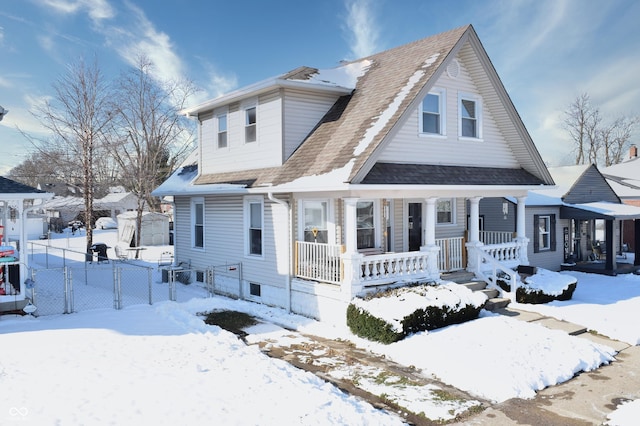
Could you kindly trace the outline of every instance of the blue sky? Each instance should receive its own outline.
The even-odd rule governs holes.
[[[0,105],[11,111],[0,124],[0,175],[20,163],[33,148],[15,127],[37,136],[42,129],[29,112],[33,105],[52,95],[52,83],[65,73],[66,66],[82,56],[90,59],[95,56],[107,77],[114,76],[132,62],[141,49],[155,62],[159,76],[166,78],[190,78],[201,90],[195,103],[304,65],[321,68],[337,66],[340,60],[357,58],[467,24],[473,24],[504,84],[543,157],[549,165],[570,164],[571,143],[561,125],[566,107],[580,92],[587,92],[605,115],[640,114],[640,86],[637,78],[640,68],[640,3],[635,0],[296,0],[253,1],[185,0],[179,2],[159,0],[4,0],[0,6]]]

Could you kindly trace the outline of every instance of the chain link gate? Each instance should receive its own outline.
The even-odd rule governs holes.
[[[206,272],[206,278],[205,283],[208,296],[210,297],[216,294],[239,299],[243,299],[244,297],[242,286],[242,263],[237,263],[235,264],[230,264],[214,266],[209,267]]]

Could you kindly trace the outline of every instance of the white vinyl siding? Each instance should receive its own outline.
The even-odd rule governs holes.
[[[306,137],[338,99],[336,95],[312,93],[312,94],[294,90],[286,90],[284,94],[284,159],[288,158],[298,147]]]
[[[213,115],[201,119],[201,140],[202,154],[200,165],[202,174],[227,172],[278,166],[282,164],[282,103],[279,91],[274,91],[242,103],[235,103],[224,108],[216,109]],[[246,107],[256,106],[256,142],[245,143],[246,127]],[[227,110],[227,149],[216,149],[218,136],[216,115]]]
[[[245,296],[249,295],[249,282],[260,284],[262,288],[261,300],[266,303],[284,307],[284,294],[283,290],[285,286],[289,252],[288,244],[289,238],[289,225],[287,208],[278,204],[264,202],[262,236],[263,256],[245,256],[245,242],[244,197],[235,196],[205,196],[205,250],[191,248],[190,211],[191,198],[176,196],[174,216],[176,227],[174,245],[176,262],[187,261],[191,263],[192,268],[204,270],[210,266],[215,266],[242,263],[243,291]],[[281,294],[282,299],[273,299]]]
[[[517,168],[521,166],[494,120],[490,105],[496,108],[502,108],[501,104],[495,102],[488,104],[487,99],[492,93],[485,94],[479,90],[466,68],[467,62],[458,57],[460,64],[460,72],[457,78],[453,79],[444,72],[433,85],[446,91],[446,122],[444,130],[446,137],[425,137],[420,131],[420,104],[418,103],[414,111],[405,115],[406,121],[399,123],[399,127],[392,140],[385,147],[378,161],[400,163],[416,163],[486,167]],[[459,93],[476,96],[482,100],[482,143],[478,143],[478,139],[458,137]]]

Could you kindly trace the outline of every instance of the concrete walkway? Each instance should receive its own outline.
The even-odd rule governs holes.
[[[348,342],[325,339],[314,336],[304,335],[305,343],[285,348],[271,346],[268,341],[258,339],[251,341],[273,357],[285,360],[299,368],[309,371],[336,385],[348,393],[361,397],[379,408],[398,413],[400,408],[353,385],[352,380],[340,380],[328,374],[328,370],[341,363],[360,364],[365,369],[375,367],[394,375],[401,376],[415,384],[427,386],[435,385],[453,399],[479,401],[484,409],[467,412],[461,421],[453,424],[458,425],[489,425],[493,426],[510,425],[554,426],[603,425],[607,417],[622,401],[640,399],[640,346],[633,346],[590,333],[584,327],[536,314],[506,307],[495,312],[519,320],[538,323],[552,329],[556,329],[609,346],[618,351],[615,362],[591,372],[582,373],[563,383],[540,390],[534,399],[522,399],[516,398],[496,404],[473,397],[457,389],[432,379],[425,378],[412,369],[402,366],[358,348]],[[442,424],[405,412],[403,416],[406,423],[418,425]],[[331,362],[313,362],[314,358],[325,360],[331,358]],[[496,372],[496,380],[500,379],[500,372]],[[291,335],[303,336],[291,331]]]
[[[582,373],[568,381],[539,391],[534,399],[529,400],[519,399],[512,399],[492,406],[477,415],[457,424],[462,425],[522,425],[543,426],[603,425],[606,421],[607,415],[613,411],[622,401],[640,399],[640,346],[633,346],[587,332],[583,327],[537,314],[506,308],[498,312],[520,320],[539,323],[549,328],[563,330],[570,334],[612,347],[618,352],[615,362],[591,372]]]

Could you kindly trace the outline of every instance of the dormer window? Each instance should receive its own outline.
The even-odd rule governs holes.
[[[218,148],[227,148],[227,114],[222,114],[217,117],[218,131]]]
[[[245,142],[256,142],[256,124],[257,120],[256,113],[256,106],[245,109]]]
[[[420,122],[420,132],[424,134],[433,135],[445,135],[445,107],[446,97],[444,89],[438,89],[429,93],[423,100],[421,105]]]
[[[460,94],[459,97],[459,136],[465,138],[482,139],[482,106],[479,98],[472,95]]]

